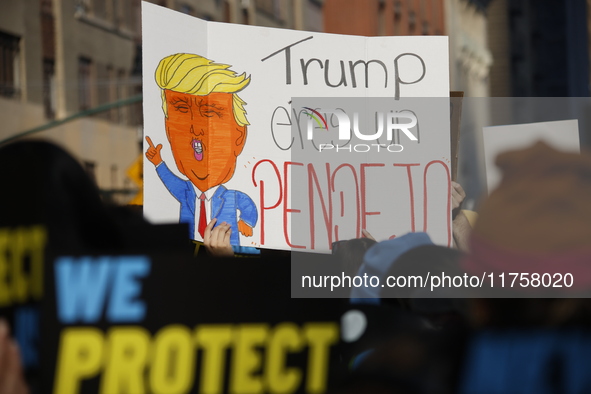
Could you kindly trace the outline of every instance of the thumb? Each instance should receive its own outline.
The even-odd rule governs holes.
[[[163,146],[164,145],[160,144],[156,147],[157,152],[159,153],[161,150]]]

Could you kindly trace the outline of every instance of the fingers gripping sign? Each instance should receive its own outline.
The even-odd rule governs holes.
[[[159,165],[162,161],[161,154],[162,144],[158,144],[155,148],[150,136],[146,136],[146,141],[148,142],[149,146],[146,152],[146,156],[150,162],[152,162],[155,166]]]
[[[219,257],[233,257],[234,255],[233,249],[230,242],[230,237],[232,232],[231,227],[228,223],[224,222],[215,227],[218,218],[215,218],[210,221],[205,230],[204,235],[204,244],[207,250],[212,256]]]
[[[2,317],[0,320],[0,393],[13,394],[29,394],[29,389],[24,377],[20,351],[16,341],[12,337],[7,323]]]
[[[466,194],[463,188],[459,183],[455,182],[452,181],[452,209],[454,210],[460,207],[462,203],[466,196]]]
[[[366,238],[370,239],[377,242],[375,238],[365,229],[363,229],[362,232],[362,236]]]

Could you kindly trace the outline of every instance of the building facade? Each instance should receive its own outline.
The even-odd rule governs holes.
[[[325,0],[324,19],[325,31],[329,33],[369,36],[445,35],[444,0]]]
[[[495,0],[491,6],[491,12],[489,16],[489,35],[495,61],[492,72],[492,96],[505,97],[588,97],[590,93],[589,84],[590,56],[589,45],[588,0],[553,1],[549,0]]]
[[[488,44],[488,27],[487,8],[489,1],[465,0],[446,0],[445,6],[446,24],[447,28],[446,33],[449,37],[450,43],[450,86],[453,91],[463,91],[466,97],[488,97],[490,93],[489,73],[493,60]]]
[[[25,0],[16,2],[3,2],[3,11],[0,16],[0,40],[2,59],[0,66],[0,113],[5,120],[0,130],[0,141],[39,126],[69,118],[81,112],[136,95],[141,93],[141,81],[136,65],[140,40],[139,0],[122,2],[61,0]],[[39,133],[32,137],[50,140],[64,147],[79,160],[101,188],[119,201],[124,201],[128,194],[134,193],[134,188],[125,172],[139,153],[139,134],[141,122],[141,105],[115,107],[88,117],[81,117]]]
[[[113,107],[90,116],[82,116],[62,124],[63,120],[106,107],[114,103],[141,97],[141,0],[20,0],[16,1],[3,1],[0,16],[0,115],[4,120],[0,130],[0,143],[10,138],[44,125],[50,128],[32,136],[50,140],[62,146],[78,158],[106,196],[123,204],[135,195],[138,188],[127,175],[128,170],[142,153],[142,121],[141,102]],[[322,0],[154,0],[153,3],[206,20],[315,31],[322,31]]]

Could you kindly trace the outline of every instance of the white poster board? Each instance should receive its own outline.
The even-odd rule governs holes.
[[[534,144],[538,141],[542,141],[558,150],[576,152],[580,152],[578,120],[568,120],[510,125],[483,127],[483,139],[487,185],[489,193],[497,187],[501,180],[502,176],[501,172],[495,164],[496,157],[501,153],[506,151],[524,149]]]
[[[229,191],[240,191],[256,205],[256,224],[251,226],[252,235],[244,236],[232,222],[233,231],[242,246],[282,249],[289,249],[291,202],[284,195],[287,178],[282,175],[300,167],[287,166],[295,149],[302,149],[303,144],[290,144],[290,123],[300,115],[290,108],[293,97],[394,97],[398,98],[449,97],[448,37],[376,37],[372,38],[208,22],[145,2],[142,4],[144,133],[153,143],[144,142],[144,153],[159,146],[159,152],[170,173],[186,184],[181,196],[173,196],[150,160],[144,160],[144,211],[146,218],[153,222],[191,221],[193,239],[202,240],[197,231],[201,201],[190,201],[204,190],[191,186],[175,159],[166,130],[170,125],[163,112],[162,90],[156,82],[155,73],[161,60],[175,54],[194,54],[229,66],[228,70],[251,79],[237,94],[244,102],[248,120],[246,142],[237,156],[234,174],[221,186]],[[450,162],[449,110],[447,109],[429,119],[438,127],[420,129],[421,141],[413,147],[405,145],[405,152],[390,155],[383,167],[399,169],[397,174],[369,171],[367,194],[355,197],[386,195],[388,206],[398,207],[387,217],[374,214],[365,215],[364,226],[379,240],[426,229],[436,243],[447,245],[451,243],[451,223],[449,218]],[[349,223],[341,223],[340,237],[331,229],[318,233],[316,241],[307,240],[301,249],[328,252],[333,241],[359,236],[356,217]],[[320,189],[324,196],[333,193],[331,210],[335,216],[344,210],[337,204],[348,197],[337,191],[329,191],[325,174],[319,174]],[[199,136],[190,141],[196,157],[202,159]],[[383,202],[374,201],[371,212],[388,211],[377,206]],[[239,222],[244,213],[238,207],[233,222]],[[208,221],[216,207],[210,204],[207,214]],[[297,187],[308,187],[307,182],[297,182]],[[428,218],[423,214],[431,206]],[[305,213],[307,208],[303,206],[298,209]],[[343,155],[342,162],[351,161]],[[371,176],[378,177],[369,183]],[[187,123],[187,134],[191,126]]]

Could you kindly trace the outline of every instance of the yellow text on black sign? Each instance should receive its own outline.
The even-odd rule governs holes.
[[[326,388],[331,347],[337,343],[339,336],[338,323],[312,322],[299,325],[289,322],[285,322],[272,326],[265,324],[239,324],[199,325],[193,328],[182,325],[167,325],[153,335],[141,326],[116,326],[105,332],[93,327],[72,327],[62,330],[54,386],[54,393],[69,394],[78,393],[84,380],[100,377],[100,393],[106,394],[125,393],[143,393],[170,394],[194,392],[207,393],[290,393],[301,389],[309,393],[325,392]],[[296,367],[288,364],[288,356],[306,352],[305,366]]]

